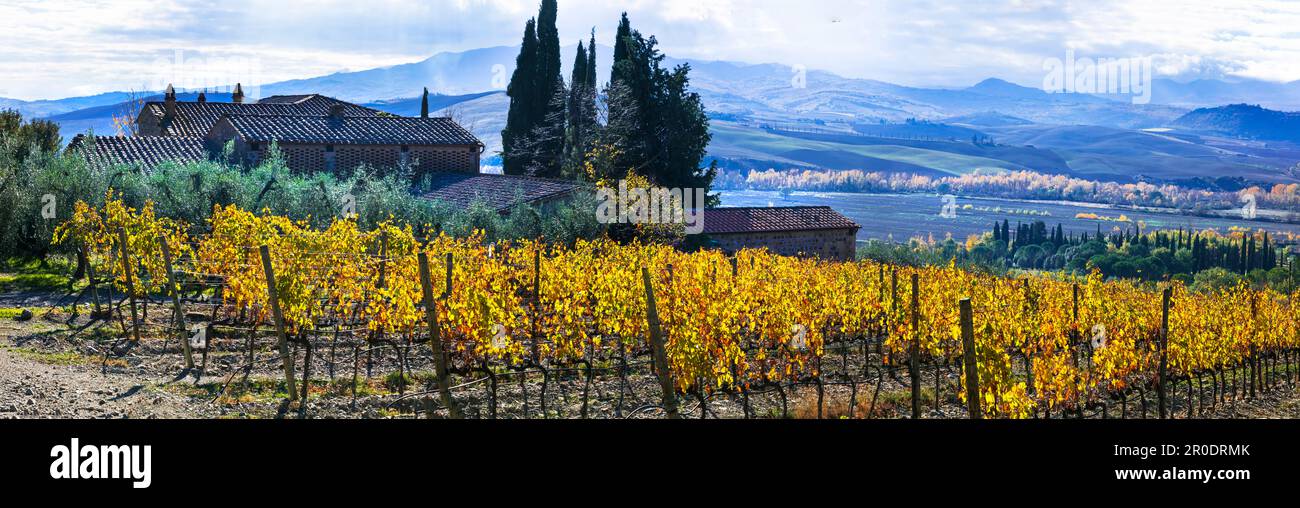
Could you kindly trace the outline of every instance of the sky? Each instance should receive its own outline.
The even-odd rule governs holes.
[[[628,12],[634,28],[657,37],[664,52],[678,58],[800,65],[846,76],[917,86],[965,87],[992,76],[1034,87],[1043,81],[1045,60],[1064,59],[1069,49],[1079,58],[1152,57],[1156,75],[1177,78],[1249,78],[1276,81],[1300,80],[1300,2],[1280,0],[1097,0],[1083,1],[1015,0],[975,2],[960,0],[559,0],[559,27],[563,45],[585,39],[594,27],[599,42],[609,45],[620,12]],[[538,0],[341,0],[295,1],[213,0],[207,1],[113,0],[0,0],[0,96],[25,100],[62,98],[119,90],[148,90],[186,68],[193,83],[231,79],[265,83],[417,61],[439,52],[518,44],[525,20],[536,15]]]

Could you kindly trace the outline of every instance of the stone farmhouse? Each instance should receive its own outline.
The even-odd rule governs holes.
[[[783,255],[813,257],[829,260],[850,261],[856,259],[856,235],[861,226],[827,206],[794,206],[790,207],[732,207],[705,209],[703,217],[703,231],[714,245],[729,253],[745,248],[766,248],[774,253]]]
[[[146,170],[166,161],[189,162],[216,158],[232,143],[234,160],[251,167],[265,158],[273,145],[277,147],[290,170],[299,173],[328,172],[343,176],[362,164],[377,168],[408,167],[416,182],[431,182],[426,198],[446,200],[455,206],[465,206],[477,199],[503,212],[520,202],[548,202],[562,199],[580,187],[576,183],[556,180],[478,173],[484,144],[449,117],[402,117],[317,94],[272,96],[253,102],[245,102],[241,85],[236,85],[231,102],[208,102],[201,93],[195,101],[178,101],[174,88],[169,85],[162,101],[145,102],[135,122],[137,136],[75,136],[68,150],[79,150],[91,163],[116,164],[135,164]]]
[[[145,171],[167,162],[192,162],[218,158],[230,144],[234,161],[250,167],[265,159],[274,144],[290,170],[299,173],[328,172],[343,176],[362,164],[377,168],[407,167],[423,189],[422,197],[461,209],[477,202],[505,214],[522,202],[548,209],[573,194],[582,184],[564,180],[479,173],[479,165],[484,146],[474,135],[449,118],[403,117],[317,94],[273,96],[245,103],[241,86],[236,85],[231,102],[208,102],[201,93],[195,101],[178,101],[174,89],[169,85],[163,100],[144,103],[136,120],[136,136],[76,136],[67,149],[78,151],[93,164],[131,164]],[[827,206],[706,209],[703,216],[704,231],[712,245],[725,251],[764,247],[778,254],[853,261],[856,254],[856,235],[860,226]]]

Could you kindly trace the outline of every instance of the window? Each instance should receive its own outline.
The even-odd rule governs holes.
[[[334,145],[325,145],[325,151],[328,152],[334,152]]]

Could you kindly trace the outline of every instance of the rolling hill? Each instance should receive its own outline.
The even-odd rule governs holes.
[[[1300,113],[1269,110],[1257,105],[1235,104],[1221,107],[1196,109],[1177,119],[1173,125],[1191,130],[1247,139],[1300,142]]]
[[[691,65],[692,89],[701,95],[714,126],[710,154],[729,168],[797,167],[876,170],[939,174],[1025,169],[1120,181],[1148,180],[1201,182],[1225,179],[1260,182],[1293,181],[1286,171],[1300,156],[1295,145],[1249,141],[1282,138],[1299,130],[1274,115],[1256,111],[1189,111],[1183,106],[1226,97],[1274,93],[1255,102],[1288,102],[1299,85],[1247,81],[1223,82],[1208,80],[1186,83],[1157,79],[1153,104],[1135,105],[1125,98],[1082,94],[1053,94],[992,77],[966,88],[923,88],[841,76],[814,69],[800,75],[784,64],[668,59],[666,66]],[[501,90],[513,69],[516,48],[503,46],[459,52],[438,53],[420,62],[262,85],[259,94],[321,93],[408,117],[418,114],[420,89],[429,86],[434,114],[455,116],[487,144],[489,156],[500,150],[499,132],[504,126],[509,100]],[[48,116],[63,125],[66,138],[91,127],[98,132],[112,132],[111,116],[124,96],[104,95],[18,105],[31,111],[59,111]],[[598,45],[600,76],[607,76],[613,50]],[[209,100],[229,100],[212,93]],[[1180,106],[1161,104],[1166,99]]]

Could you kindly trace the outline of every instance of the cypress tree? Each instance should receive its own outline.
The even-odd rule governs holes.
[[[526,24],[520,52],[516,60],[516,66],[507,89],[510,102],[506,126],[501,133],[503,146],[503,172],[507,174],[524,174],[532,161],[527,149],[527,141],[538,121],[535,115],[535,93],[537,48],[536,20],[530,19]]]
[[[536,137],[536,175],[541,176],[559,176],[564,149],[565,115],[565,87],[561,72],[560,45],[557,24],[557,0],[542,0],[537,22],[537,64],[535,105],[539,128]]]
[[[555,94],[557,89],[563,87],[563,79],[561,75],[561,66],[560,45],[557,25],[557,0],[542,0],[537,21],[537,80],[536,97],[538,101],[535,105],[539,114],[538,118],[545,118],[551,111],[549,101]]]
[[[537,17],[526,23],[524,38],[507,93],[511,100],[506,127],[502,132],[503,154],[503,169],[508,174],[535,174],[539,176],[558,176],[564,152],[566,100],[564,81],[560,74],[559,36],[556,21],[558,8],[556,0],[543,0]]]
[[[1270,257],[1270,247],[1267,232],[1265,232],[1263,236],[1261,249],[1260,250],[1260,267],[1267,270],[1273,268]]]
[[[605,132],[612,145],[620,152],[614,166],[621,169],[634,169],[659,185],[684,189],[701,188],[707,192],[717,172],[716,163],[700,168],[711,138],[708,128],[709,122],[699,95],[689,90],[689,65],[684,64],[671,69],[662,68],[664,56],[658,51],[655,37],[645,37],[631,28],[625,13],[617,31],[614,68],[607,94],[608,118]],[[715,205],[718,198],[714,195],[706,199]]]
[[[593,27],[587,48],[588,55],[586,83],[589,90],[593,91],[593,104],[594,102],[594,92],[597,88],[597,77],[596,79],[597,67],[595,30]]]
[[[424,87],[423,94],[421,104],[421,112],[420,114],[421,118],[428,118],[429,114],[429,104],[428,99],[429,95],[427,87]]]
[[[628,45],[631,34],[630,22],[626,12],[623,12],[618,27],[617,27],[614,44],[613,63],[610,81],[611,86],[618,84],[626,78],[628,73],[627,64],[630,58],[630,53]]]
[[[583,109],[584,98],[587,93],[587,69],[588,61],[587,54],[584,44],[580,41],[577,47],[570,83],[569,93],[566,103],[567,129],[565,147],[565,155],[576,167],[585,151],[585,121]]]
[[[596,85],[595,32],[593,28],[589,42],[585,47],[580,41],[575,56],[566,105],[567,127],[564,149],[567,165],[565,171],[572,177],[579,173],[584,159],[599,129],[596,106],[597,92]]]
[[[1247,244],[1246,257],[1246,272],[1248,273],[1252,270],[1258,267],[1257,261],[1255,237],[1253,235],[1249,237]]]

